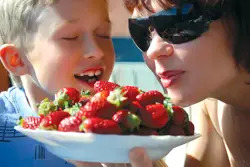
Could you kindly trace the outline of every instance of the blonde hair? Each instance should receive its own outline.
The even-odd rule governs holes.
[[[36,23],[36,19],[38,18],[42,11],[45,7],[51,5],[57,1],[55,0],[0,0],[0,45],[6,44],[10,43],[15,45],[20,50],[21,56],[24,56],[28,46],[26,45],[29,44],[30,46],[30,41],[26,42],[28,33],[34,33],[37,25]],[[10,73],[11,80],[13,84],[19,87],[23,86],[22,85],[20,77],[14,76],[14,75]]]

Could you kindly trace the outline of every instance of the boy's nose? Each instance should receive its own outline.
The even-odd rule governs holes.
[[[152,38],[152,40],[150,46],[147,51],[146,54],[150,59],[154,60],[158,58],[159,57],[165,57],[163,56],[167,57],[172,56],[174,53],[174,49],[173,45],[168,43],[161,38],[157,33],[155,33]]]
[[[101,58],[105,55],[104,54],[102,50],[99,46],[96,40],[96,37],[92,35],[86,35],[86,37],[85,37],[83,45],[84,45],[84,51],[83,55],[84,57],[89,59],[94,58]]]

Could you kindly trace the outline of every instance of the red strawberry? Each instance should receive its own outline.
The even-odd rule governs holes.
[[[106,100],[106,95],[103,95],[102,92],[99,92],[100,96],[94,95],[90,102],[83,106],[77,114],[76,112],[76,117],[78,117],[80,119],[92,117],[98,117],[106,119],[111,119],[114,114],[115,114],[116,110],[116,106],[110,103]],[[105,90],[104,92],[106,92]]]
[[[173,123],[174,124],[182,127],[186,126],[189,120],[188,117],[188,115],[184,109],[178,106],[172,106],[173,112],[173,117],[172,115]]]
[[[111,120],[103,119],[95,117],[96,118],[88,118],[84,120],[80,127],[80,131],[96,133],[101,134],[121,134],[121,128],[119,126],[115,121]]]
[[[153,104],[151,105],[147,105],[145,109],[140,109],[139,111],[139,115],[142,120],[142,124],[147,127],[150,128],[158,129],[164,127],[167,123],[169,119],[169,116],[167,110],[165,109],[163,104]]]
[[[108,91],[112,91],[116,88],[121,86],[117,84],[112,82],[104,81],[96,81],[94,85],[94,88],[95,92],[99,92],[104,90]]]
[[[125,97],[131,102],[136,100],[136,96],[140,94],[140,91],[138,87],[134,86],[126,86],[122,87],[122,92],[124,97]]]
[[[157,131],[155,129],[145,128],[147,127],[143,127],[141,128],[134,134],[143,136],[154,135],[159,135]]]
[[[165,99],[162,93],[158,91],[154,90],[150,91],[148,91],[144,93],[140,94],[136,96],[137,101],[143,106],[145,106],[151,104],[159,103],[163,104],[164,99]]]
[[[28,129],[34,129],[38,128],[42,119],[42,117],[38,117],[31,116],[24,118],[20,117],[19,122],[19,126],[20,124],[23,128]]]
[[[113,115],[112,120],[113,120],[118,123],[121,127],[123,127],[125,131],[130,130],[128,131],[132,132],[136,129],[138,129],[141,122],[140,118],[136,115],[132,113],[128,110],[120,110],[118,111]]]
[[[56,111],[49,114],[43,118],[40,124],[40,127],[38,128],[49,130],[57,130],[58,128],[59,123],[65,118],[70,116],[71,115],[67,112],[66,112],[59,110],[60,111]]]
[[[136,114],[139,114],[139,110],[143,110],[145,108],[137,101],[133,101],[130,105],[129,110],[132,112]]]
[[[180,135],[185,136],[185,134],[184,129],[179,126],[173,124],[169,127],[168,131],[168,135],[176,136]]]
[[[80,97],[80,93],[77,89],[73,88],[63,88],[61,89],[57,92],[55,96],[55,100],[54,103],[60,107],[64,109],[64,108],[68,108],[68,107],[73,105],[78,102],[79,102]]]
[[[190,121],[189,121],[187,126],[184,128],[185,132],[185,133],[187,136],[191,136],[194,135],[194,131],[195,129],[194,124]]]
[[[76,117],[73,116],[65,118],[59,123],[58,130],[58,131],[71,132],[79,132],[79,127],[82,122],[83,121],[79,119]]]

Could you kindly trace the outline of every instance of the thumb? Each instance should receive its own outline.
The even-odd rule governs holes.
[[[138,148],[133,148],[130,153],[129,156],[131,165],[133,166],[131,167],[153,167],[152,161],[151,160],[146,152],[147,151],[143,148],[142,148],[136,147]]]

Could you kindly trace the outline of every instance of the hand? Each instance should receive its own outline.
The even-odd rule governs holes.
[[[96,163],[85,162],[75,161],[68,161],[77,167],[153,167],[153,164],[149,157],[143,148],[135,148],[133,149],[132,149],[129,155],[130,161],[131,164],[124,164],[104,163],[106,164]]]
[[[145,150],[146,149],[140,148],[139,147],[137,148],[132,149],[129,155],[131,165],[133,166],[131,167],[153,167],[153,163],[150,159]]]

